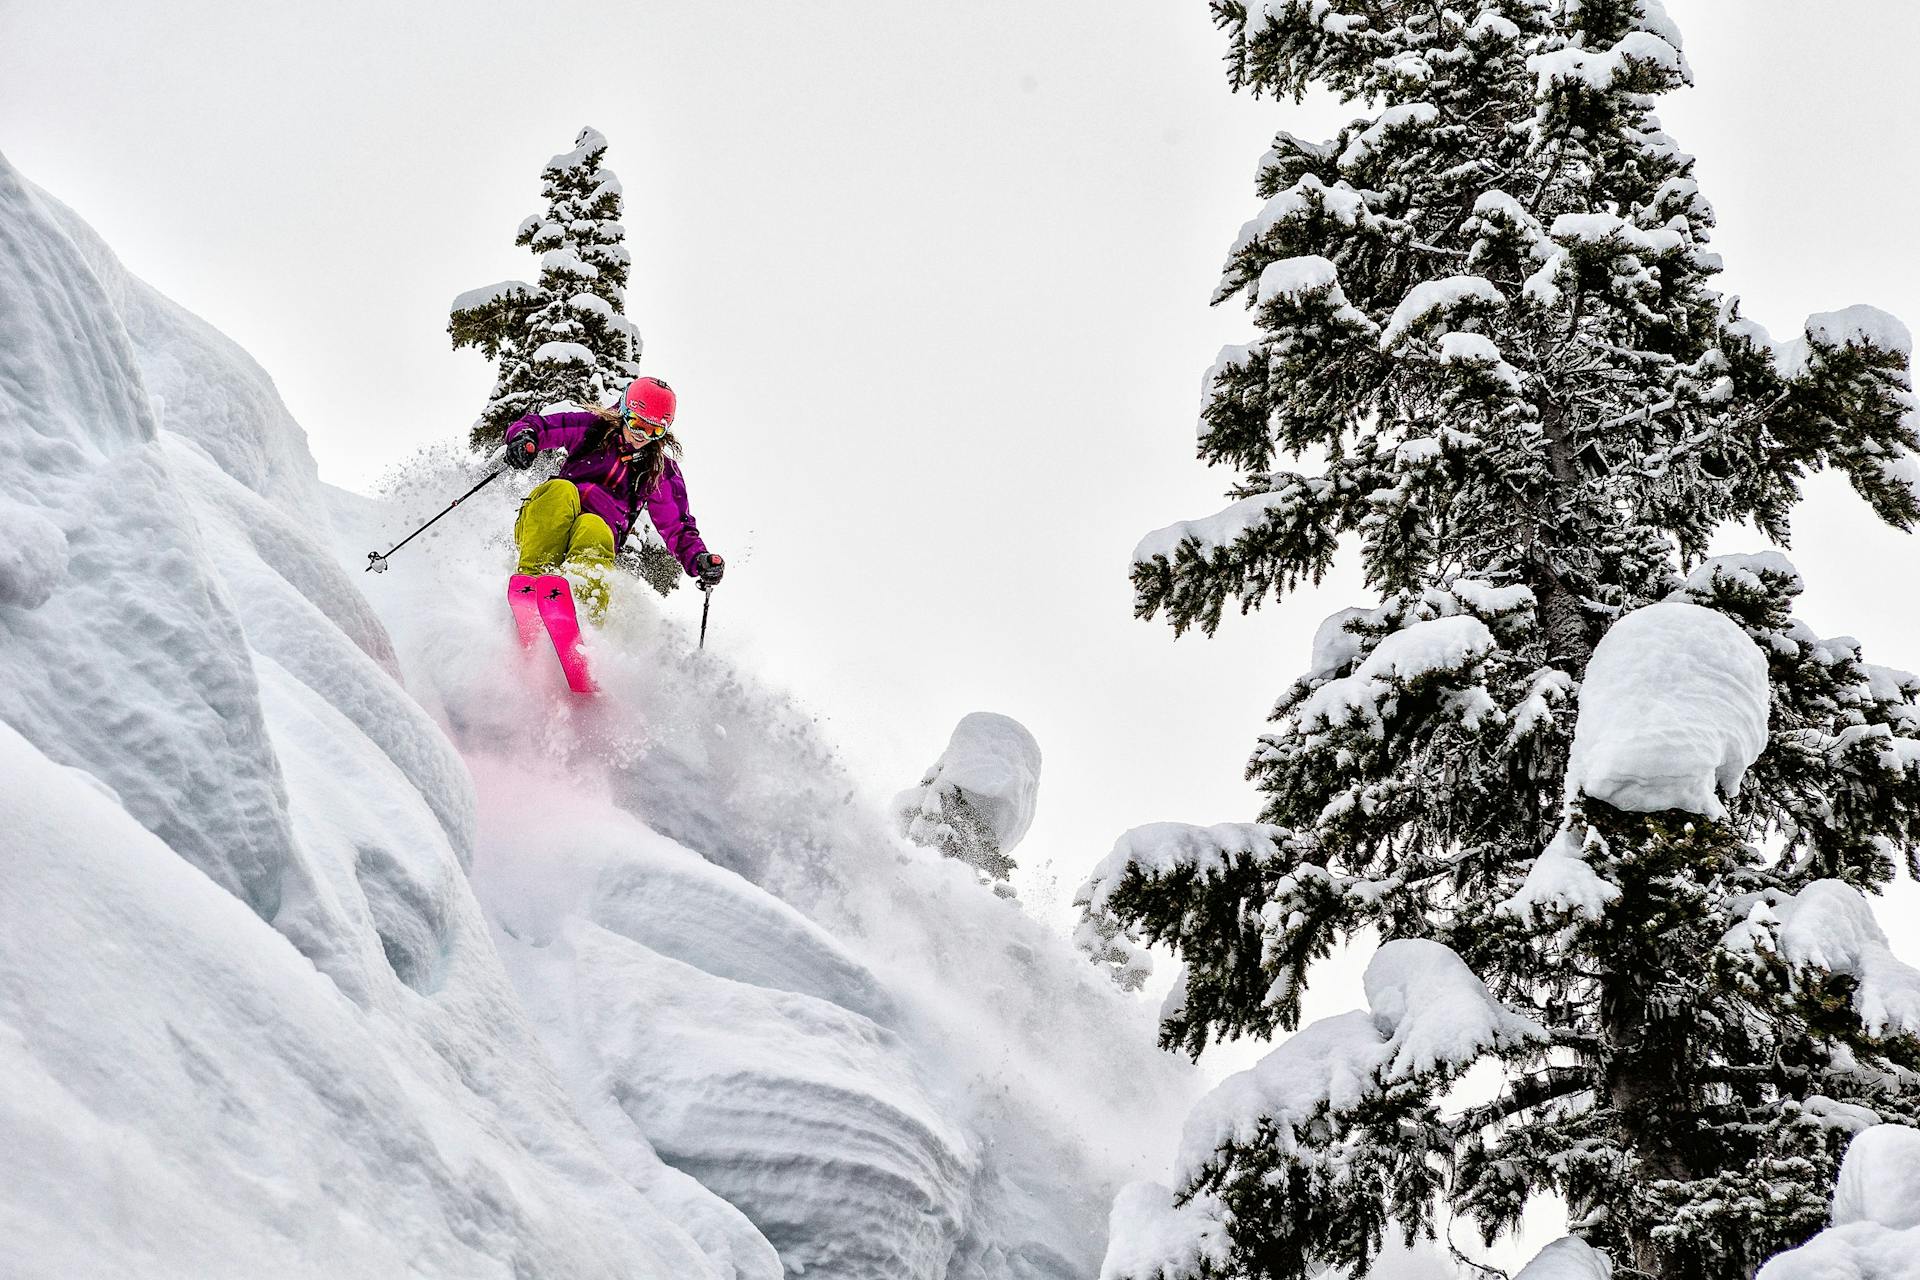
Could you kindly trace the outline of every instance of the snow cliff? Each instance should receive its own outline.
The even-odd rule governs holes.
[[[379,502],[327,489],[267,376],[233,344],[128,274],[87,227],[0,162],[0,448],[17,466],[0,511],[0,1074],[0,1218],[18,1274],[778,1277],[1069,1277],[1098,1268],[1113,1189],[1168,1159],[1191,1079],[1152,1050],[1151,1012],[1115,992],[1065,944],[947,864],[908,856],[800,710],[691,643],[643,589],[621,593],[594,649],[606,696],[584,705],[517,652],[502,599],[513,492],[499,483],[412,546],[383,579],[349,571],[471,483],[460,457],[419,459]]]

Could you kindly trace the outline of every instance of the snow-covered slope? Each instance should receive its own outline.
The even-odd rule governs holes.
[[[1167,1160],[1192,1082],[1152,1050],[1151,1016],[965,870],[899,844],[801,709],[692,645],[667,601],[624,590],[594,648],[605,696],[584,704],[516,650],[501,595],[514,493],[497,483],[375,578],[349,571],[470,483],[456,457],[418,459],[380,502],[327,489],[265,374],[230,342],[126,273],[90,230],[0,162],[0,451],[13,460],[0,518],[0,1068],[0,1225],[21,1275],[398,1275],[1067,1277],[1097,1269],[1113,1187]]]

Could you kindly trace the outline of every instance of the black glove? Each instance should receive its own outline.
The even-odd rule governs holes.
[[[725,565],[722,557],[716,553],[702,552],[696,555],[694,563],[697,575],[702,586],[710,587],[719,583],[723,578]]]
[[[529,429],[517,433],[509,437],[506,443],[506,451],[505,462],[516,469],[526,469],[531,466],[539,451],[536,433]]]

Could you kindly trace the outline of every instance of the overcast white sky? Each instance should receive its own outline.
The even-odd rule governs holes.
[[[1219,345],[1250,333],[1241,315],[1206,306],[1226,246],[1253,209],[1254,165],[1276,129],[1324,137],[1347,113],[1331,103],[1260,103],[1228,94],[1202,0],[643,3],[232,3],[227,0],[0,0],[0,146],[19,168],[89,218],[132,269],[243,343],[275,377],[329,480],[365,489],[419,445],[462,437],[491,380],[479,356],[447,349],[446,305],[458,291],[535,270],[511,234],[538,205],[537,171],[587,123],[609,135],[636,260],[630,310],[646,334],[646,366],[680,390],[689,483],[703,526],[735,567],[714,605],[713,645],[799,693],[877,790],[910,785],[965,711],[997,709],[1032,727],[1047,755],[1039,819],[1019,856],[1055,865],[1063,894],[1124,828],[1151,820],[1244,820],[1255,807],[1240,770],[1267,708],[1305,661],[1313,626],[1357,597],[1351,566],[1321,592],[1228,624],[1213,642],[1131,620],[1127,559],[1143,531],[1217,508],[1227,478],[1191,460],[1199,379]],[[1778,333],[1810,312],[1866,300],[1920,322],[1912,50],[1920,45],[1920,12],[1895,1],[1669,0],[1700,84],[1663,111],[1720,213],[1729,284]],[[1874,660],[1920,669],[1911,541],[1878,528],[1840,486],[1824,485],[1803,516],[1794,557],[1812,584],[1801,613],[1819,630],[1860,635]]]

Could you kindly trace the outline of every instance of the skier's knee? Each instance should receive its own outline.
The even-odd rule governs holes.
[[[570,541],[569,559],[577,562],[610,564],[615,556],[615,539],[611,529],[604,519],[589,512],[580,516],[573,524]]]

